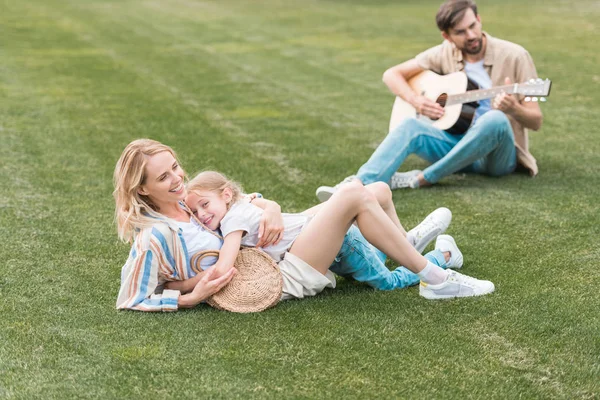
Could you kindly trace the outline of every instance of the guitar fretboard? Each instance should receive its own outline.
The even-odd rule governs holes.
[[[504,93],[512,94],[515,93],[519,85],[517,84],[508,85],[500,86],[488,89],[484,89],[467,91],[461,94],[449,95],[446,101],[446,106],[457,104],[469,103],[475,101],[489,99],[494,97],[499,94]]]

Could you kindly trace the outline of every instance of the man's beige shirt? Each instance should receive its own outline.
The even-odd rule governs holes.
[[[537,73],[531,56],[524,48],[514,43],[492,37],[484,32],[487,39],[486,49],[484,57],[484,67],[491,79],[493,86],[503,86],[505,77],[509,77],[512,83],[521,83],[533,78],[537,78]],[[444,75],[464,70],[465,64],[461,51],[453,44],[445,40],[442,44],[429,49],[416,56],[416,60],[421,68],[432,71],[439,74]],[[537,175],[538,171],[537,162],[528,150],[528,130],[511,117],[508,116],[513,130],[516,144],[518,163],[527,168],[532,176]],[[523,96],[517,96],[519,102],[523,101]]]

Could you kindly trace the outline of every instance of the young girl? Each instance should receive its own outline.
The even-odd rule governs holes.
[[[384,187],[392,200],[387,185],[378,183],[365,187],[357,183],[349,183],[333,196],[328,202],[299,214],[283,214],[284,228],[282,236],[277,244],[262,249],[279,263],[284,283],[282,299],[300,298],[317,294],[326,287],[335,287],[335,279],[330,269],[331,263],[345,256],[342,246],[348,234],[353,234],[351,227],[354,221],[368,241],[416,274],[421,281],[420,294],[429,299],[475,296],[493,292],[494,286],[491,282],[477,280],[453,271],[445,271],[441,266],[460,268],[462,264],[462,255],[451,236],[441,235],[436,243],[436,251],[424,258],[411,244],[394,211],[382,208],[376,196]],[[212,230],[220,229],[225,240],[219,257],[234,261],[240,245],[254,246],[258,243],[259,223],[262,212],[260,208],[241,200],[241,188],[218,172],[206,171],[196,176],[188,185],[187,204],[202,223]],[[354,276],[365,272],[359,267],[349,273]],[[365,281],[377,288],[377,280]],[[385,268],[388,274],[396,273]]]

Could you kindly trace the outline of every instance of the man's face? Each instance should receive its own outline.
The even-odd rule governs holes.
[[[450,28],[448,32],[442,32],[442,36],[446,39],[455,44],[458,49],[467,54],[476,55],[481,52],[483,45],[482,32],[480,16],[475,16],[473,10],[469,8],[461,20],[454,27]]]

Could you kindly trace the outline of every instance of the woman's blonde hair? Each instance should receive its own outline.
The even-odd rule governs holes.
[[[228,187],[232,193],[232,201],[228,204],[228,208],[233,204],[241,199],[243,191],[240,185],[236,182],[229,179],[224,175],[215,171],[204,171],[199,173],[192,179],[191,179],[187,185],[188,192],[194,192],[197,194],[201,191],[211,191],[220,194]]]
[[[127,243],[133,240],[135,231],[153,225],[157,218],[166,218],[159,213],[159,209],[148,196],[139,194],[138,189],[146,182],[146,165],[150,156],[167,151],[177,160],[175,152],[168,146],[150,139],[139,139],[130,143],[123,151],[116,165],[113,178],[114,188],[113,196],[116,204],[115,216],[119,238]]]

